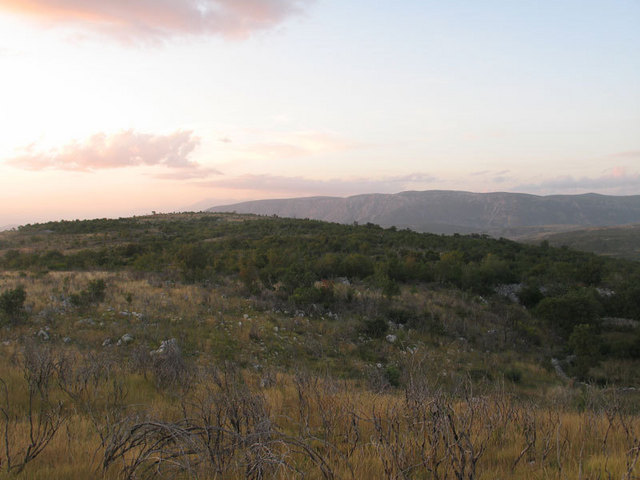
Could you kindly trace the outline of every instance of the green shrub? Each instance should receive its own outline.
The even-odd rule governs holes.
[[[103,279],[97,279],[89,282],[89,283],[86,289],[70,295],[70,300],[73,305],[77,307],[86,307],[92,304],[96,304],[101,302],[105,299],[106,284]]]
[[[401,372],[398,366],[394,365],[388,365],[385,370],[385,377],[391,386],[396,387],[400,386]]]
[[[514,367],[512,367],[507,370],[504,375],[505,379],[517,384],[521,383],[522,379],[522,371]]]
[[[561,296],[544,298],[536,307],[536,313],[542,318],[563,338],[568,339],[575,326],[582,324],[595,324],[603,307],[596,299],[590,290],[583,289],[571,291]]]
[[[26,299],[26,292],[24,286],[20,285],[15,288],[7,290],[0,294],[0,313],[2,317],[14,323],[18,321],[24,312],[24,303]]]
[[[364,327],[365,333],[372,337],[376,338],[380,338],[384,336],[387,332],[389,327],[387,322],[384,318],[380,317],[365,320],[365,324]]]

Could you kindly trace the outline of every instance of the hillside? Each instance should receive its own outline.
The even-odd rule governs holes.
[[[603,317],[624,317],[640,321],[640,264],[598,257],[562,248],[528,245],[479,235],[447,236],[386,229],[370,224],[362,226],[235,214],[178,214],[110,220],[67,221],[23,226],[17,231],[0,233],[0,268],[15,272],[30,272],[35,281],[60,272],[112,272],[108,275],[132,275],[155,282],[219,287],[265,308],[325,317],[336,314],[362,322],[371,322],[386,333],[388,321],[412,326],[418,332],[438,332],[451,338],[470,337],[481,349],[492,343],[499,349],[528,349],[542,356],[566,355],[568,339],[579,325],[597,324]],[[602,336],[603,347],[610,355],[635,358],[640,336]],[[455,312],[447,307],[424,306],[435,294],[446,304],[459,304]],[[521,320],[505,327],[500,317],[505,307]],[[192,332],[182,331],[195,351],[204,349]],[[595,379],[603,372],[586,369],[578,375]],[[499,342],[491,331],[503,331]],[[71,302],[71,291],[63,296]],[[337,365],[350,365],[342,359]],[[468,323],[469,315],[477,320]],[[536,347],[538,341],[545,349]]]
[[[565,245],[573,249],[595,253],[601,255],[640,261],[640,224],[611,227],[601,227],[577,230],[569,232],[540,234],[531,236],[522,240],[533,242],[548,241],[550,245],[557,246]]]
[[[455,191],[424,191],[393,194],[380,194],[360,195],[346,198],[328,197],[317,197],[256,201],[213,207],[208,211],[247,213],[295,218],[307,218],[349,224],[370,222],[385,227],[409,228],[416,231],[447,234],[458,233],[485,233],[497,237],[516,238],[534,233],[565,231],[585,226],[617,225],[640,222],[640,196],[615,197],[595,194],[540,196],[512,193],[475,193]]]
[[[530,245],[479,235],[436,235],[382,227],[223,213],[188,213],[127,218],[50,222],[0,234],[0,409],[4,416],[1,478],[79,479],[100,473],[106,479],[127,478],[420,478],[432,471],[442,478],[545,478],[562,474],[567,478],[635,475],[640,425],[637,388],[640,384],[640,264],[546,245]],[[40,434],[28,435],[35,423]]]

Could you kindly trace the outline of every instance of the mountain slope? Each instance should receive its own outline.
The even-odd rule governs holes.
[[[395,194],[377,194],[359,195],[345,198],[333,197],[316,197],[254,201],[210,208],[209,211],[247,213],[298,218],[308,218],[341,223],[374,223],[386,227],[408,228],[422,232],[445,233],[484,233],[514,238],[538,232],[566,231],[586,226],[621,225],[640,221],[640,196],[615,197],[595,194],[540,196],[515,193],[479,193],[434,190],[420,192],[412,191]]]
[[[596,227],[568,232],[535,235],[525,240],[531,242],[538,243],[542,240],[547,240],[552,246],[566,246],[578,250],[596,253],[596,254],[640,261],[640,224],[628,225],[605,227]]]

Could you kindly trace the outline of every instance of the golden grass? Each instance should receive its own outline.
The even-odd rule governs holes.
[[[274,386],[261,390],[256,385],[260,378],[245,371],[244,376],[254,394],[264,399],[269,418],[286,435],[303,439],[323,456],[335,478],[435,478],[419,465],[429,452],[428,444],[435,433],[418,422],[432,419],[435,397],[425,396],[418,405],[400,393],[376,394],[359,388],[350,382],[277,374]],[[476,448],[487,447],[479,460],[473,478],[485,479],[510,478],[536,479],[551,478],[633,478],[640,473],[638,468],[629,471],[640,432],[640,418],[620,413],[612,420],[606,416],[614,410],[578,412],[533,407],[528,409],[507,397],[494,396],[451,402],[451,412],[461,435],[465,428]],[[19,478],[40,479],[85,479],[101,474],[100,463],[101,447],[94,425],[86,415],[79,412],[71,415],[44,452],[27,466]],[[179,417],[179,399],[155,389],[151,382],[138,375],[128,373],[124,380],[129,394],[126,401],[134,405],[144,403],[146,411],[166,420]],[[307,478],[323,478],[318,466],[306,455],[288,451],[288,459],[298,470],[307,472]],[[441,478],[455,478],[445,441],[437,450],[444,457],[440,470]],[[10,440],[13,448],[27,442],[27,423],[24,417],[16,427]],[[19,372],[3,361],[2,376],[11,378],[11,390],[17,389]],[[273,478],[298,478],[290,469],[272,471]],[[218,478],[245,478],[242,469],[233,469]],[[531,432],[526,428],[536,428],[536,438],[524,455]],[[117,466],[105,473],[103,478],[118,478]],[[434,432],[452,442],[451,433],[444,430]],[[213,385],[200,385],[201,392],[210,389]],[[1,473],[0,478],[10,478],[14,476]],[[470,421],[471,412],[477,416]]]
[[[52,382],[51,399],[64,402],[65,422],[45,450],[25,468],[18,478],[53,479],[121,478],[118,463],[103,473],[101,463],[104,452],[96,427],[108,421],[110,394],[114,381],[124,388],[124,413],[139,412],[166,423],[181,420],[183,403],[209,396],[225,408],[249,395],[263,403],[267,418],[281,441],[270,446],[292,466],[267,469],[266,478],[304,478],[419,479],[438,478],[427,470],[433,468],[434,456],[440,459],[439,478],[455,478],[455,455],[463,455],[468,462],[469,448],[486,450],[478,458],[474,472],[465,471],[466,478],[490,479],[603,478],[638,478],[640,469],[632,464],[640,446],[640,419],[618,407],[617,399],[601,392],[562,386],[550,373],[520,353],[489,353],[472,349],[468,342],[403,329],[395,345],[358,338],[358,319],[351,318],[329,321],[258,309],[255,302],[228,293],[228,289],[169,283],[124,272],[51,272],[45,275],[1,272],[2,289],[24,285],[27,291],[28,322],[1,330],[0,339],[11,343],[0,346],[0,376],[7,384],[14,422],[9,432],[11,449],[18,453],[29,440],[27,388],[20,363],[22,345],[42,328],[50,327],[50,349],[73,359],[74,368],[81,367],[89,351],[114,361],[110,374],[99,380],[91,393],[93,418],[84,406],[68,397]],[[194,370],[200,372],[191,388],[158,388],[152,372],[136,370],[128,364],[135,347],[147,352],[169,337],[177,338]],[[481,328],[492,319],[486,311],[469,311],[469,304],[444,291],[412,293],[404,290],[402,299],[434,312],[444,322],[460,323],[462,328]],[[523,371],[523,382],[512,396],[513,386],[455,396],[441,393],[452,390],[456,380],[473,370],[494,374],[494,384],[502,383],[499,372],[508,366]],[[376,392],[367,387],[365,374],[379,361],[386,365],[396,363],[414,375],[406,388]],[[106,301],[85,311],[69,307],[65,300],[97,277],[107,281]],[[203,372],[215,366],[223,370],[226,359],[242,366],[239,381],[249,388],[221,387]],[[245,479],[246,450],[239,449],[230,457],[228,470],[199,478]],[[105,337],[116,341],[126,332],[136,337],[132,347],[101,347]],[[359,377],[343,380],[326,375],[319,379],[308,371],[346,372],[357,370]],[[15,478],[7,473],[3,438],[0,434],[0,478]],[[464,448],[452,431],[452,426],[471,441]]]

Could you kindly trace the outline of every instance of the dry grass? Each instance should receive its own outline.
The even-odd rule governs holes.
[[[0,448],[0,478],[59,479],[116,478],[441,479],[639,478],[640,470],[636,464],[640,450],[640,418],[633,413],[633,394],[561,385],[551,374],[519,352],[480,352],[459,336],[490,327],[493,314],[445,292],[402,292],[402,301],[424,311],[428,309],[456,335],[443,336],[404,328],[396,331],[396,343],[362,337],[358,318],[331,320],[261,307],[259,301],[240,297],[234,284],[209,287],[175,284],[155,277],[123,272],[52,272],[45,275],[1,273],[2,289],[26,286],[28,317],[21,325],[1,329],[0,377],[6,383],[9,401],[1,404],[12,420],[1,428],[0,443],[6,438],[15,457],[31,442],[29,413],[36,419],[41,406],[61,404],[61,425],[45,448],[20,472],[7,473],[6,448]],[[25,349],[31,343],[37,351],[50,351],[53,366],[46,395],[29,406],[29,384],[25,379]],[[100,305],[74,308],[67,299],[98,277],[107,283],[106,298]],[[167,338],[176,338],[183,352],[174,362],[162,362],[148,354]],[[402,369],[402,388],[393,389],[379,379],[388,364]],[[523,383],[516,387],[500,377],[506,365],[523,371]],[[101,346],[107,337],[114,343],[127,332],[136,339],[130,346]],[[49,341],[39,341],[37,331],[48,328]],[[470,382],[473,375],[494,375]]]
[[[97,474],[107,478],[296,478],[386,478],[390,479],[421,478],[532,478],[636,478],[640,470],[636,465],[640,443],[640,418],[624,412],[614,394],[609,394],[603,404],[594,392],[593,404],[582,413],[568,410],[563,405],[546,408],[521,403],[504,393],[475,394],[468,385],[455,397],[431,390],[421,382],[410,384],[404,392],[377,394],[359,387],[352,382],[317,377],[304,372],[289,374],[270,372],[270,378],[230,366],[201,369],[191,384],[183,387],[180,395],[156,389],[152,380],[130,372],[124,366],[112,365],[79,397],[65,396],[58,385],[76,391],[78,379],[62,381],[52,374],[52,396],[65,400],[65,422],[41,455],[29,463],[20,477],[34,479],[54,478],[83,479]],[[12,395],[12,403],[21,407],[15,412],[17,423],[8,437],[13,449],[28,442],[28,422],[19,362],[12,364],[5,357],[1,368]],[[105,463],[105,456],[113,442],[126,444],[132,450]],[[150,437],[130,439],[127,435],[140,426],[156,426],[142,432]],[[202,433],[205,425],[223,437],[216,443]],[[88,367],[78,355],[71,370],[76,374]],[[206,456],[213,451],[217,455],[215,463]],[[116,382],[124,394],[114,395]],[[170,432],[168,440],[158,430]],[[2,478],[14,477],[3,472]]]

